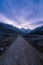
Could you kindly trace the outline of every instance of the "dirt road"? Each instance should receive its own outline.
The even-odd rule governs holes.
[[[43,58],[41,60],[41,54],[42,56],[43,57],[43,54],[42,54],[38,51],[28,43],[27,43],[23,37],[19,36],[18,37],[14,43],[12,43],[12,44],[9,48],[0,58],[0,65],[43,65]]]

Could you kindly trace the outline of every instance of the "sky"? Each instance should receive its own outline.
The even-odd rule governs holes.
[[[19,28],[23,28],[27,29],[27,28],[31,29],[35,29],[33,28],[43,25],[43,0],[0,0],[0,22],[1,22],[5,23],[10,24]]]

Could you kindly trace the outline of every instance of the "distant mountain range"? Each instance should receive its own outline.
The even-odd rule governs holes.
[[[29,33],[32,34],[43,35],[43,26],[40,26],[36,28]]]
[[[11,25],[10,25],[3,23],[0,22],[0,33],[10,33],[15,34],[15,35],[20,33],[18,28],[14,27]]]
[[[25,35],[26,34],[36,34],[43,35],[43,26],[38,27],[33,30],[21,28],[20,30],[19,28],[12,26],[14,25],[10,25],[3,23],[0,22],[0,33],[4,33],[2,32],[6,33],[19,34]]]
[[[28,29],[21,28],[21,31],[26,34],[30,33],[31,31],[32,30]]]
[[[0,22],[0,33],[4,32],[7,33],[11,33],[15,34],[15,33],[24,35],[25,34],[29,33],[31,30],[30,29],[26,29],[22,28],[20,29],[16,27],[15,27],[12,25],[7,24],[3,23]]]

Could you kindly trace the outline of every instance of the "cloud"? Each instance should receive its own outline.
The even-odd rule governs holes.
[[[25,28],[31,28],[31,29],[35,27],[35,26],[42,25],[43,23],[43,22],[39,22],[42,21],[43,21],[43,6],[42,8],[43,4],[43,0],[0,0],[0,20],[6,23],[8,23],[16,26],[20,28],[22,27]]]
[[[0,15],[0,22],[3,22],[8,24],[15,25],[16,24],[15,21],[12,21],[5,16],[1,14]]]

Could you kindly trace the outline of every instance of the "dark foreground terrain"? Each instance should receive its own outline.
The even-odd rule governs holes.
[[[35,34],[32,35],[28,34],[30,35],[25,35],[23,36],[26,41],[28,42],[38,50],[43,53],[43,35],[33,35]]]
[[[43,28],[42,26],[39,30],[39,27],[36,31],[36,29],[32,32],[31,30],[31,33],[26,33],[26,30],[25,32],[20,30],[20,29],[17,28],[12,26],[13,25],[9,25],[1,23],[0,24],[0,65],[43,65]],[[40,31],[40,29],[41,29],[41,30]],[[39,35],[39,33],[40,33],[40,34]]]
[[[13,42],[16,38],[17,36],[14,35],[9,33],[0,33],[0,55],[2,55],[8,48]]]
[[[0,65],[43,65],[43,54],[34,48],[31,44],[26,42],[24,38],[20,36],[19,35],[15,42],[12,43],[9,48],[0,58]]]

